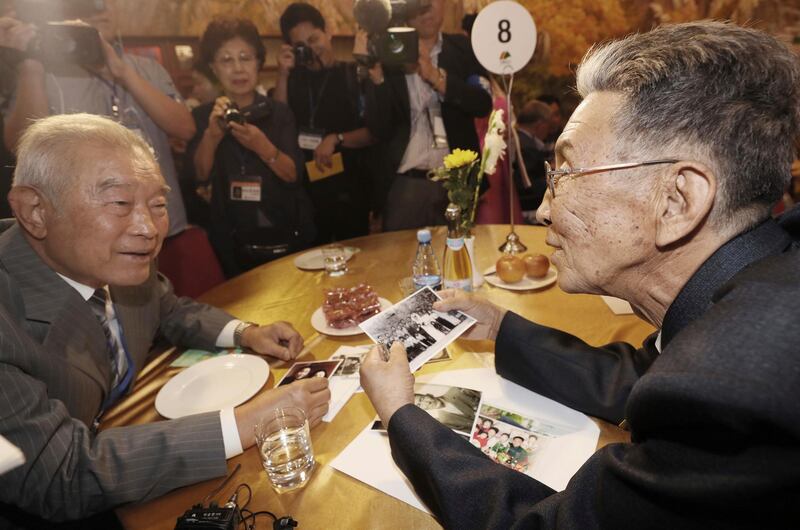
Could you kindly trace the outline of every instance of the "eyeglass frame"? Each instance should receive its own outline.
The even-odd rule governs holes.
[[[553,199],[555,196],[555,189],[556,177],[560,178],[566,176],[581,176],[589,174],[641,167],[662,164],[678,163],[679,159],[659,159],[641,162],[632,162],[598,166],[586,168],[566,169],[552,169],[548,161],[545,161],[545,172],[547,185]]]
[[[243,52],[236,55],[224,55],[218,58],[214,59],[213,63],[225,70],[231,70],[235,68],[237,64],[244,66],[257,61],[257,57],[255,53],[251,54]]]

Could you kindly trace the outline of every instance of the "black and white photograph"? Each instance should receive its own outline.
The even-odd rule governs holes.
[[[330,378],[336,372],[343,360],[339,359],[337,360],[327,360],[295,363],[287,372],[281,380],[276,386],[281,386],[289,384],[297,380],[315,377]]]
[[[474,324],[475,319],[460,311],[441,312],[433,309],[433,303],[439,300],[438,294],[427,287],[416,292],[390,308],[361,323],[360,327],[375,342],[389,347],[396,341],[401,342],[406,349],[411,370],[415,371]]]
[[[334,374],[335,376],[340,377],[358,379],[360,367],[364,357],[369,351],[370,347],[361,347],[357,348],[349,348],[343,353],[338,351],[329,358],[332,360],[342,360],[341,364]]]
[[[482,393],[476,390],[454,386],[420,383],[416,383],[414,387],[414,404],[425,411],[436,420],[467,439],[476,428],[476,422],[480,405]],[[373,425],[372,430],[385,430],[381,422],[377,420]]]

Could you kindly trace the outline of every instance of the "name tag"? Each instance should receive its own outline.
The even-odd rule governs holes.
[[[261,202],[261,178],[257,176],[253,177],[248,177],[242,176],[230,180],[230,199],[236,201]]]
[[[313,151],[320,145],[324,137],[324,131],[316,129],[301,128],[298,137],[298,144],[301,149]]]
[[[434,147],[438,149],[448,149],[448,143],[446,131],[440,109],[434,109],[428,108],[431,131],[434,138]]]

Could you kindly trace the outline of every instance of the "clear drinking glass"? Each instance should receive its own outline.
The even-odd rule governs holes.
[[[263,465],[274,488],[279,494],[303,487],[308,480],[315,465],[314,455],[310,437],[308,421],[303,409],[292,407],[275,409],[255,426],[255,435]]]
[[[322,253],[326,272],[330,276],[341,276],[347,272],[347,265],[344,247],[339,244],[331,244],[322,247]]]

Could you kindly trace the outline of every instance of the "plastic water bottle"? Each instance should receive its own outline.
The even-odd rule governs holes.
[[[441,270],[437,259],[433,251],[431,244],[431,232],[427,229],[420,229],[417,233],[418,246],[415,259],[413,266],[413,282],[417,290],[428,286],[435,290],[441,289]]]

